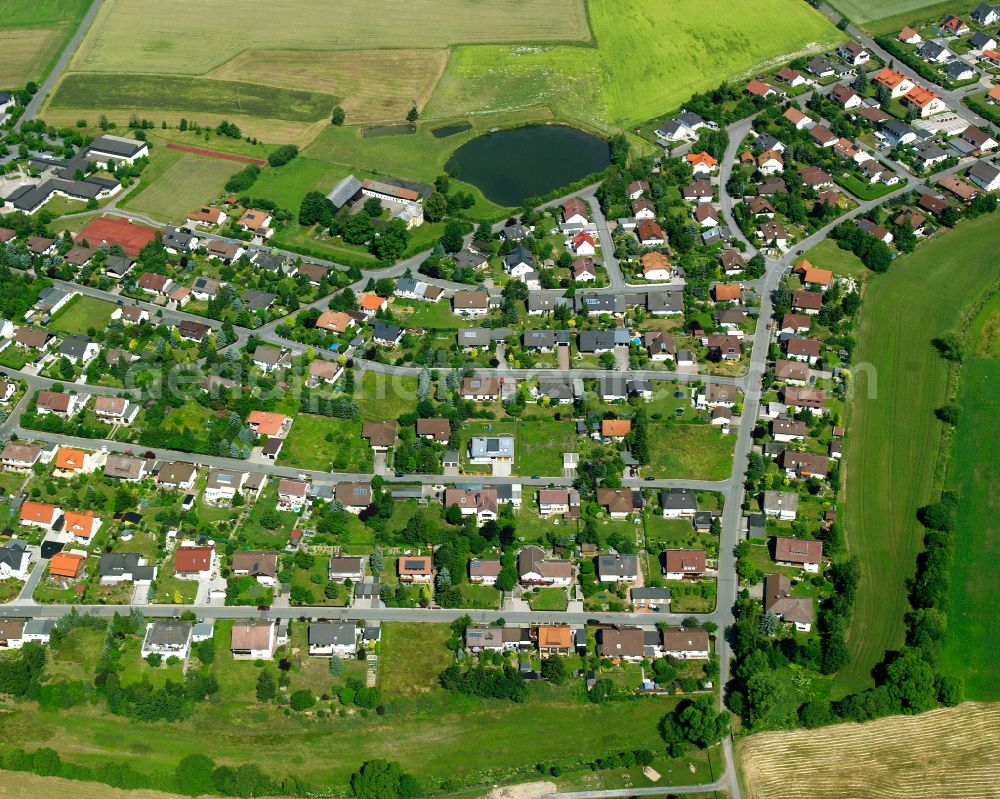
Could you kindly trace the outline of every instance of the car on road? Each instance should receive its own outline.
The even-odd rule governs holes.
[[[395,478],[400,478],[404,477],[404,473],[400,471],[395,472]]]
[[[260,605],[256,607],[258,611],[268,611],[272,608],[271,607],[270,605]]]
[[[645,478],[643,478],[647,481],[653,481],[657,478],[650,476]]]

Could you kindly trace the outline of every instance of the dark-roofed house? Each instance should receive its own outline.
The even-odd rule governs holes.
[[[191,622],[177,619],[166,621],[159,621],[148,624],[141,648],[140,655],[145,658],[152,654],[157,654],[164,658],[174,656],[184,660],[188,657],[192,628]]]
[[[150,583],[155,579],[157,568],[155,564],[149,565],[144,555],[137,553],[109,553],[101,556],[98,569],[101,585],[114,585],[121,582],[130,581],[136,583]]]
[[[600,582],[636,582],[640,577],[638,556],[633,554],[602,554],[597,557],[597,570]]]
[[[672,519],[683,518],[693,518],[698,510],[696,492],[691,489],[668,489],[660,492],[660,501],[663,517]]]
[[[357,651],[359,629],[354,622],[314,622],[309,624],[308,632],[309,654],[313,656],[348,658],[354,657]]]
[[[764,583],[763,602],[765,611],[773,614],[783,621],[793,624],[799,632],[809,632],[813,619],[813,606],[812,599],[807,597],[794,597],[790,595],[791,587],[790,579],[786,575],[775,573],[767,576]]]

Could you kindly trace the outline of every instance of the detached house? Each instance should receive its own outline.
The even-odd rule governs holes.
[[[217,572],[218,558],[213,546],[186,546],[182,545],[175,550],[174,561],[174,573],[177,578],[182,579],[202,580],[211,578],[213,574]]]
[[[847,41],[838,48],[838,55],[848,64],[855,67],[867,63],[870,59],[870,54],[868,50],[858,43],[853,41]]]
[[[517,560],[519,580],[523,585],[534,585],[567,587],[572,584],[573,566],[569,561],[547,558],[543,550],[536,546],[527,546],[518,553]]]
[[[798,566],[811,573],[818,573],[820,564],[822,560],[822,542],[817,540],[810,540],[779,536],[775,536],[774,541],[774,557],[776,564],[784,566]]]
[[[456,505],[460,509],[462,516],[474,516],[478,527],[488,521],[495,521],[497,517],[498,501],[496,487],[484,487],[476,489],[454,488],[446,488],[444,502],[445,509]]]
[[[276,640],[276,632],[275,621],[236,621],[232,627],[231,640],[231,651],[234,659],[267,660],[272,659]]]
[[[794,624],[796,630],[802,632],[809,632],[813,619],[813,603],[811,598],[805,597],[792,597],[790,593],[791,587],[790,579],[785,575],[776,573],[767,576],[764,583],[763,602],[765,611],[773,614],[786,623]]]
[[[673,549],[663,552],[663,573],[666,580],[680,580],[693,577],[700,577],[707,571],[706,560],[706,553],[702,550],[677,550]]]

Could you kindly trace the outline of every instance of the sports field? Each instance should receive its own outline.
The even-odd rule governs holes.
[[[948,797],[952,799],[984,799],[1000,797],[996,775],[1000,765],[1000,705],[966,703],[955,708],[934,710],[917,716],[894,716],[862,724],[844,724],[821,729],[763,733],[745,739],[739,743],[737,755],[742,767],[747,799],[847,799],[857,797],[884,797],[894,799],[923,799],[927,797]]]
[[[849,548],[862,565],[854,620],[849,638],[852,663],[838,674],[834,693],[854,692],[871,684],[870,671],[888,649],[897,648],[903,641],[903,617],[908,608],[906,581],[912,576],[924,533],[916,518],[917,509],[931,500],[943,427],[933,413],[945,400],[949,365],[932,346],[932,339],[957,326],[966,308],[977,302],[995,279],[995,254],[1000,244],[1000,227],[989,214],[923,244],[915,253],[898,259],[887,273],[870,278],[860,317],[851,428],[852,435],[847,486],[847,535]]]
[[[203,74],[247,50],[350,50],[418,48],[443,48],[460,43],[507,41],[588,41],[590,37],[583,0],[411,0],[405,4],[374,5],[364,0],[224,0],[207,4],[198,0],[173,0],[169,4],[151,0],[106,0],[70,66],[73,70],[86,71]]]
[[[970,332],[970,357],[962,371],[958,402],[962,414],[956,430],[947,483],[961,497],[957,515],[955,555],[948,609],[948,633],[942,655],[943,670],[964,679],[967,698],[994,701],[1000,700],[1000,688],[996,680],[1000,663],[996,642],[1000,640],[1000,618],[995,611],[1000,597],[1000,471],[996,442],[1000,434],[1000,400],[996,391],[1000,383],[1000,354],[998,350],[997,325],[1000,321],[1000,293],[977,318]]]
[[[0,0],[0,88],[19,88],[29,81],[41,82],[51,68],[65,44],[72,35],[90,4],[88,0]]]
[[[151,164],[143,173],[141,186],[137,193],[130,195],[125,205],[128,209],[148,214],[160,220],[176,223],[183,222],[187,213],[219,196],[228,178],[240,170],[241,165],[231,161],[189,154],[163,147],[156,147],[151,154]]]
[[[586,121],[631,126],[675,108],[691,95],[764,65],[771,59],[837,42],[841,36],[827,18],[804,3],[793,0],[674,0],[668,3],[648,3],[641,0],[590,0],[588,6],[597,48],[557,46],[498,46],[457,48],[438,89],[428,105],[425,116],[451,117],[464,113],[501,111],[548,105],[558,114],[571,114]]]

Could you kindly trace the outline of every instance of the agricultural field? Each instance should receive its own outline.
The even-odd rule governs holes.
[[[907,799],[948,796],[952,799],[983,799],[1000,796],[995,776],[1000,766],[1000,705],[966,703],[955,708],[934,710],[917,716],[896,716],[861,724],[844,724],[821,729],[765,733],[751,736],[739,743],[738,754],[748,799],[841,799],[845,797],[880,796]]]
[[[135,112],[142,116],[152,116],[157,120],[167,115],[186,115],[189,119],[209,114],[207,122],[213,125],[218,119],[239,115],[304,123],[314,122],[327,118],[338,99],[334,96],[300,89],[288,89],[234,81],[213,81],[181,75],[139,75],[127,73],[104,73],[96,74],[70,73],[60,83],[47,107],[55,111],[76,110],[107,113],[110,118]],[[127,121],[125,117],[117,121],[121,124]]]
[[[0,52],[4,53],[0,61],[0,89],[20,88],[29,81],[41,82],[47,75],[66,43],[75,31],[90,4],[89,0],[47,0],[43,3],[36,0],[0,0]]]
[[[427,118],[548,106],[557,114],[566,114],[598,126],[633,126],[676,107],[692,94],[718,85],[721,81],[762,68],[769,60],[795,52],[813,51],[841,38],[833,25],[818,12],[795,0],[709,0],[676,0],[670,3],[649,4],[636,0],[591,0],[588,6],[597,47],[588,49],[561,45],[457,47],[439,86],[424,112]],[[712,21],[710,34],[703,29],[706,18]]]
[[[254,75],[257,81],[275,87],[293,89],[308,87],[312,90],[341,98],[348,124],[366,123],[402,120],[415,101],[419,108],[426,104],[448,61],[449,51],[445,49],[405,49],[315,52],[305,55],[299,50],[266,50],[246,50],[208,74],[212,80],[245,81],[248,74]]]
[[[186,153],[161,146],[151,150],[151,164],[143,173],[139,189],[130,194],[124,206],[131,210],[148,214],[167,222],[183,223],[187,213],[220,196],[227,179],[240,170],[241,165],[235,162]]]
[[[85,782],[54,777],[44,777],[26,772],[5,771],[3,784],[0,788],[0,797],[72,795],[75,799],[181,799],[181,795],[154,790],[136,789],[129,790],[114,788],[106,784]]]
[[[983,217],[922,245],[916,252],[896,260],[888,273],[870,278],[859,320],[857,361],[860,366],[852,410],[850,476],[847,482],[847,536],[849,548],[862,565],[855,615],[850,635],[851,664],[839,673],[837,684],[840,694],[856,691],[871,685],[870,671],[888,649],[897,648],[903,641],[903,616],[908,610],[906,581],[912,576],[924,533],[916,518],[917,509],[932,499],[943,425],[934,418],[934,409],[945,403],[949,365],[935,350],[931,340],[957,326],[966,308],[977,302],[995,279],[995,253],[1000,243],[1000,229],[990,217]]]
[[[209,8],[196,0],[178,0],[166,6],[153,0],[117,0],[104,5],[70,65],[75,71],[203,74],[247,50],[343,51],[410,48],[445,48],[458,43],[489,42],[502,38],[508,41],[590,41],[586,10],[582,0],[494,0],[487,4],[477,0],[414,0],[405,6],[405,16],[388,23],[382,13],[375,13],[365,0],[343,0],[334,4],[321,0],[262,0],[215,2]],[[198,19],[198,26],[190,26],[191,19]]]
[[[1000,383],[1000,354],[989,349],[997,347],[996,329],[990,325],[1000,315],[1000,297],[999,293],[979,316],[971,331],[971,355],[962,370],[958,399],[962,414],[955,433],[949,469],[948,487],[959,495],[954,562],[948,608],[948,631],[942,654],[943,670],[964,679],[966,697],[997,702],[1000,695],[996,680],[996,643],[1000,638],[1000,623],[995,612],[1000,591],[1000,525],[1000,461],[997,457],[995,443],[1000,432],[1000,406],[995,389]]]
[[[965,2],[958,4],[933,0],[835,0],[831,5],[840,13],[859,25],[876,33],[897,32],[905,25],[924,19],[940,17],[942,19],[949,13],[966,13],[976,6],[975,2]]]

